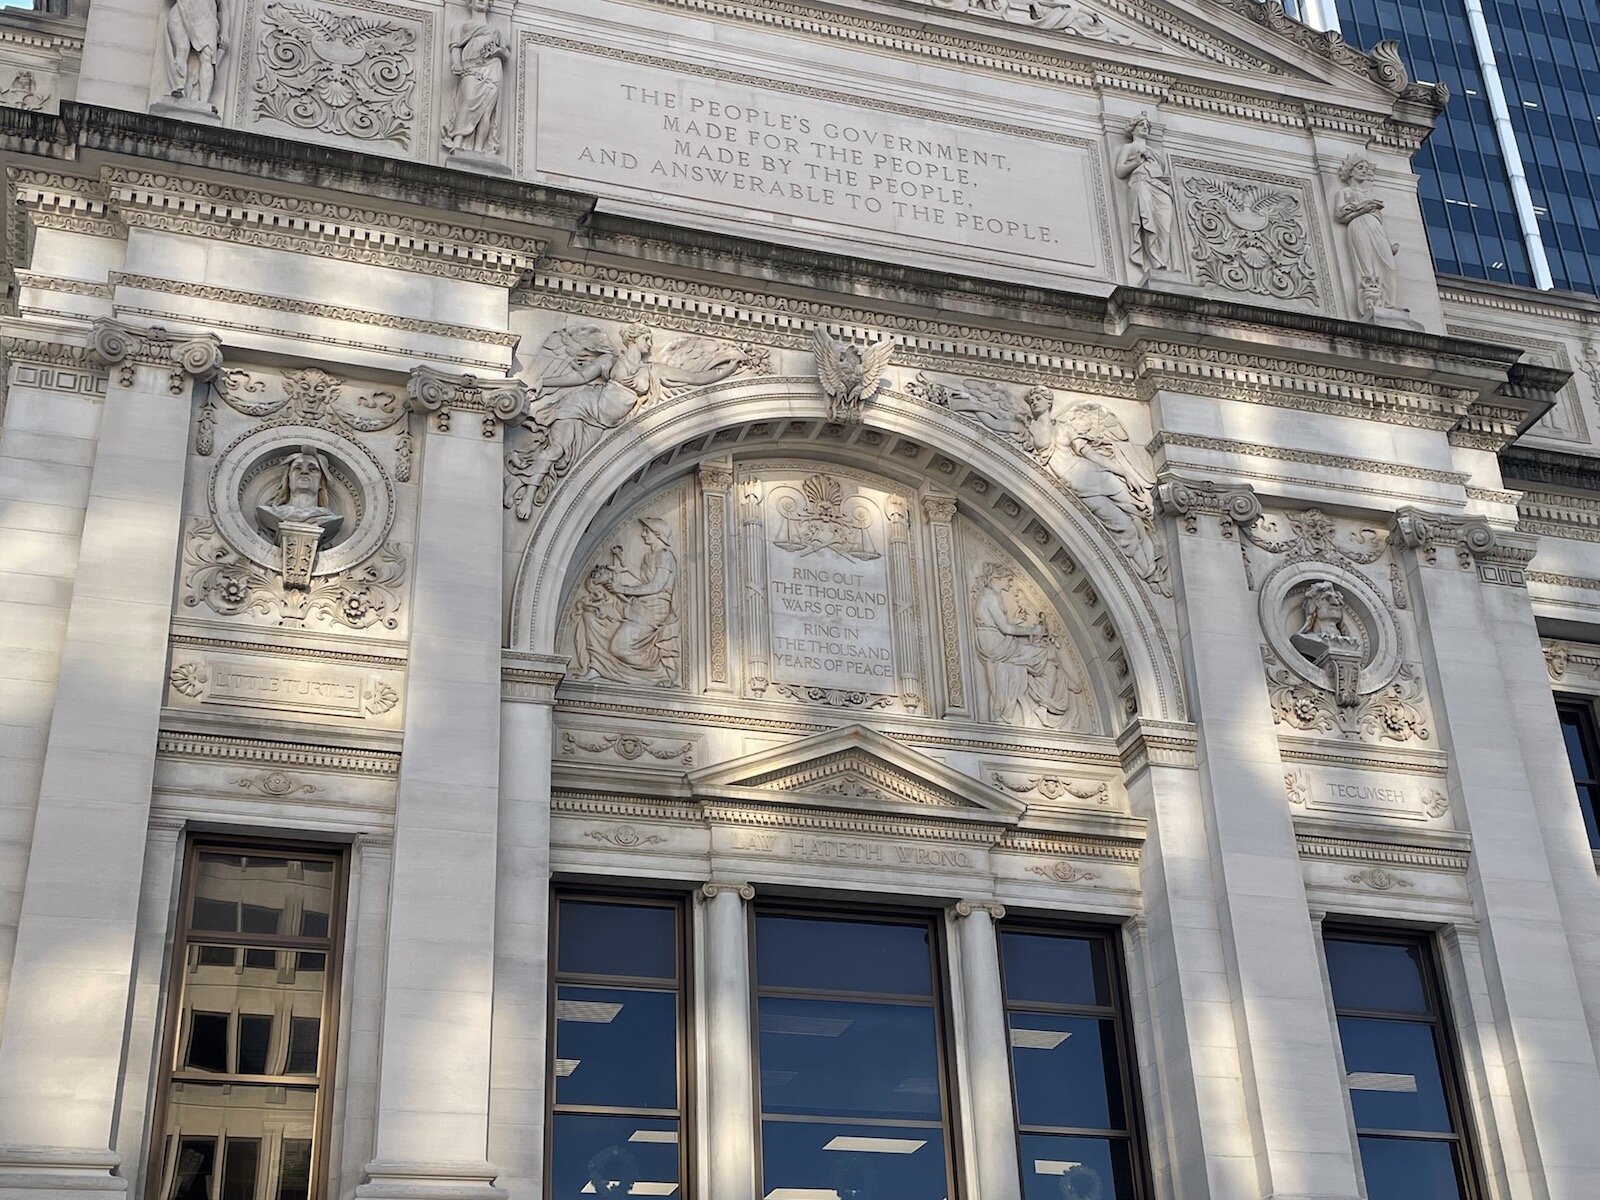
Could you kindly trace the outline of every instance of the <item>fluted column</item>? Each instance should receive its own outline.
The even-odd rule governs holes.
[[[1421,633],[1429,692],[1449,759],[1449,786],[1453,808],[1473,839],[1468,882],[1478,920],[1483,956],[1518,1121],[1515,1132],[1529,1173],[1526,1194],[1560,1200],[1592,1197],[1600,1176],[1600,1139],[1571,1136],[1573,1114],[1600,1113],[1600,1074],[1548,842],[1565,824],[1577,845],[1576,819],[1547,811],[1556,800],[1572,801],[1567,785],[1542,801],[1534,792],[1561,756],[1554,713],[1548,709],[1548,681],[1528,684],[1543,667],[1522,576],[1533,540],[1475,519],[1403,510],[1396,516],[1393,540],[1405,548],[1405,565]],[[1546,735],[1537,738],[1526,717],[1513,717],[1507,709],[1527,705],[1547,723]],[[1567,911],[1581,919],[1575,895]]]
[[[222,363],[217,340],[101,321],[91,331],[89,348],[109,372],[28,862],[5,1025],[0,1035],[0,1196],[49,1194],[59,1200],[126,1190],[113,1145],[132,973],[174,580],[178,557],[187,442],[195,382],[212,378]]]
[[[426,1200],[433,1197],[503,1197],[487,1155],[491,1063],[501,712],[501,489],[504,449],[502,425],[525,412],[526,391],[512,380],[487,381],[417,368],[408,386],[408,402],[425,420],[406,708],[408,718],[397,795],[374,1158],[356,1195],[374,1200]]]
[[[1283,767],[1259,651],[1261,633],[1239,546],[1239,527],[1260,519],[1261,507],[1251,490],[1168,477],[1158,487],[1158,502],[1170,525],[1180,631],[1198,731],[1198,780],[1236,1038],[1243,1060],[1245,1096],[1256,1152],[1256,1179],[1237,1194],[1250,1200],[1300,1200],[1304,1197],[1351,1200],[1358,1195],[1355,1149],[1349,1134],[1347,1103],[1322,978],[1321,949],[1310,914],[1292,819],[1283,798]]]
[[[1002,989],[996,923],[1004,914],[1004,907],[991,901],[962,901],[953,907],[960,954],[959,966],[968,1080],[967,1110],[970,1115],[978,1194],[986,1200],[1019,1200],[1021,1189],[1006,1019]]]
[[[744,1200],[759,1195],[755,1169],[756,1116],[752,1050],[751,967],[749,952],[748,903],[756,893],[748,883],[715,881],[703,884],[705,941],[704,954],[708,1042],[707,1169],[709,1200]]]

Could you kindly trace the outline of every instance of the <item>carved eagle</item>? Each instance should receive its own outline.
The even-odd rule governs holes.
[[[822,327],[813,331],[813,345],[821,387],[829,401],[829,417],[835,421],[859,421],[861,407],[877,395],[888,382],[883,376],[893,352],[894,344],[883,338],[863,348],[834,340]]]

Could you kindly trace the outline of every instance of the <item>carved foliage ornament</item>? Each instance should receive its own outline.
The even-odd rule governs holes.
[[[300,129],[353,137],[364,141],[392,141],[404,147],[410,145],[416,33],[406,26],[366,14],[333,12],[308,4],[274,0],[263,8],[254,111]]]
[[[1299,192],[1267,183],[1191,174],[1182,181],[1184,212],[1196,282],[1204,285],[1281,300],[1303,300],[1314,304],[1322,302],[1303,199]]]

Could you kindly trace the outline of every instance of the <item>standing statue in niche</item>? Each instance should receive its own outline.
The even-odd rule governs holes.
[[[1031,611],[1014,569],[1000,562],[983,565],[974,596],[975,643],[986,686],[989,721],[1000,724],[1070,730],[1088,727],[1087,688],[1068,652],[1051,632],[1044,613]]]
[[[1150,145],[1151,121],[1142,113],[1128,130],[1128,143],[1118,150],[1113,166],[1116,176],[1126,183],[1130,210],[1131,238],[1128,256],[1133,263],[1148,272],[1169,270],[1172,265],[1172,232],[1175,207],[1172,181],[1167,160]]]
[[[588,448],[643,407],[676,388],[706,384],[729,377],[747,363],[741,349],[701,337],[676,338],[655,358],[653,333],[641,324],[629,324],[615,334],[590,323],[561,328],[546,338],[533,361],[533,399],[527,424],[532,441],[507,456],[505,503],[522,520],[547,499],[552,486]]]
[[[1054,417],[1048,436],[1043,431],[1040,418],[1035,419],[1037,451],[1049,470],[1083,501],[1142,577],[1153,581],[1166,578],[1164,555],[1154,535],[1153,483],[1124,451],[1130,436],[1119,418],[1098,403],[1081,403]]]
[[[1349,245],[1357,276],[1357,309],[1364,320],[1404,319],[1404,310],[1398,309],[1396,297],[1399,243],[1392,241],[1386,231],[1381,214],[1386,204],[1372,194],[1372,183],[1376,168],[1372,160],[1353,153],[1342,162],[1338,176],[1343,186],[1334,194],[1334,218],[1346,228]]]
[[[281,554],[281,571],[285,588],[295,590],[309,590],[316,557],[323,542],[337,532],[344,519],[329,506],[328,479],[331,472],[326,456],[309,445],[296,453],[286,462],[281,482],[271,501],[257,506],[256,515],[263,529],[276,538]]]
[[[443,125],[443,142],[446,152],[491,156],[499,154],[499,103],[511,50],[505,39],[487,20],[491,7],[490,0],[471,0],[471,18],[462,25],[450,47],[450,68],[458,82],[452,108]]]
[[[168,94],[176,100],[214,113],[216,109],[212,103],[217,67],[226,49],[221,34],[221,20],[218,0],[173,0],[166,17],[167,78]]]
[[[629,567],[621,545],[611,547],[609,565],[594,567],[583,584],[583,594],[574,605],[574,660],[578,678],[598,677],[618,682],[671,685],[677,682],[677,661],[675,593],[678,566],[666,520],[647,516],[638,522],[643,551],[636,565]]]

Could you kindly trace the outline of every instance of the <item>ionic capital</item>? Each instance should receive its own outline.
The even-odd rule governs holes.
[[[986,914],[993,920],[998,921],[1004,918],[1006,911],[1004,906],[1000,903],[992,900],[972,899],[964,899],[957,902],[953,907],[953,911],[958,918],[965,918],[980,913]]]
[[[1155,492],[1156,509],[1163,515],[1177,520],[1186,533],[1197,533],[1199,515],[1205,514],[1219,517],[1221,534],[1228,539],[1234,537],[1234,527],[1251,528],[1262,518],[1262,506],[1253,489],[1244,484],[1220,484],[1213,481],[1188,478],[1165,472],[1158,480]]]
[[[527,416],[529,400],[528,389],[522,381],[509,378],[485,379],[470,374],[450,375],[426,366],[419,366],[412,369],[407,386],[407,405],[412,411],[433,416],[435,428],[442,432],[449,431],[451,413],[463,411],[481,414],[483,436],[491,440],[498,435],[500,426],[520,421]]]
[[[1528,535],[1494,527],[1484,517],[1436,513],[1408,506],[1395,512],[1391,525],[1391,543],[1413,551],[1420,562],[1430,566],[1453,564],[1462,571],[1476,568],[1483,582],[1525,587],[1526,579],[1525,569],[1535,552],[1538,540]]]
[[[755,894],[755,888],[747,882],[710,881],[701,885],[700,891],[703,896],[709,900],[723,894],[736,894],[741,900],[748,901],[753,900]]]
[[[219,339],[213,334],[175,334],[159,326],[141,328],[108,318],[99,318],[91,327],[87,344],[91,357],[107,366],[119,368],[118,381],[127,388],[135,383],[135,367],[141,364],[168,372],[170,393],[182,395],[188,377],[205,383],[216,377],[224,363]]]

